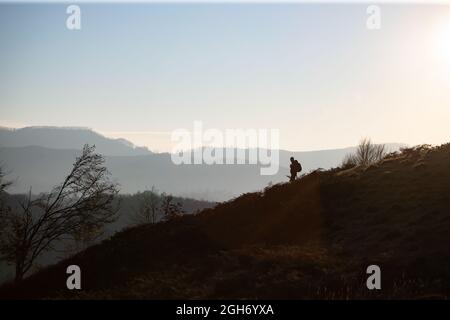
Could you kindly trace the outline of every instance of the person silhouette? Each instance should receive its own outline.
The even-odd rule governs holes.
[[[296,160],[295,161],[294,157],[290,157],[291,164],[290,165],[290,174],[291,174],[290,178],[290,182],[294,182],[297,177],[297,173],[301,172],[302,168],[301,164]]]

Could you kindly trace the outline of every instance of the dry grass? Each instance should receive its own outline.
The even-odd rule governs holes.
[[[312,173],[293,183],[275,185],[259,193],[250,193],[199,214],[156,225],[146,225],[124,231],[111,239],[59,264],[46,269],[31,277],[18,287],[3,287],[0,291],[0,298],[75,298],[172,299],[181,298],[204,299],[212,298],[337,299],[397,298],[404,299],[448,298],[450,294],[450,253],[448,236],[450,227],[450,144],[434,148],[423,146],[392,154],[371,166]],[[83,271],[83,291],[74,293],[65,290],[65,267],[70,264],[79,264]],[[365,289],[366,266],[377,263],[382,269],[382,290],[375,292]]]

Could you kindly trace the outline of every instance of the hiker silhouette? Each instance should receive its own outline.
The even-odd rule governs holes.
[[[290,168],[290,182],[294,182],[297,177],[297,173],[301,172],[302,168],[301,164],[296,160],[295,161],[294,157],[291,157],[290,160],[291,161]]]

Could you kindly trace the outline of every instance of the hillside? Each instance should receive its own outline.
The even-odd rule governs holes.
[[[84,128],[56,127],[27,127],[19,129],[0,128],[0,162],[8,176],[14,183],[8,190],[12,193],[27,193],[31,187],[35,193],[46,192],[64,178],[72,163],[84,144],[95,145],[97,152],[105,156],[107,167],[121,186],[121,193],[134,193],[155,186],[161,191],[185,197],[213,201],[226,201],[245,192],[260,190],[269,184],[286,181],[291,155],[302,162],[304,171],[320,168],[328,169],[339,165],[347,154],[354,151],[356,147],[314,151],[294,152],[286,150],[279,150],[279,159],[273,159],[274,164],[279,164],[280,170],[275,176],[260,176],[260,164],[238,165],[174,165],[169,153],[153,153],[145,148],[137,147],[123,139],[110,139],[92,130]],[[403,144],[392,143],[386,145],[388,150],[397,151]]]
[[[219,201],[228,200],[245,192],[260,190],[270,183],[277,183],[287,180],[289,157],[293,156],[301,161],[305,172],[312,169],[321,168],[329,169],[338,165],[347,153],[353,152],[356,148],[345,148],[332,150],[301,152],[293,152],[280,150],[280,169],[277,175],[269,176],[263,176],[259,174],[260,166],[251,164],[245,165],[176,165],[172,163],[170,154],[166,153],[129,156],[105,156],[106,164],[112,175],[121,184],[121,193],[133,193],[149,188],[153,185],[162,191],[191,198]],[[15,182],[10,189],[10,193],[26,193],[32,186],[34,193],[46,192],[64,178],[79,150],[83,144],[79,144],[75,149],[66,149],[46,148],[41,146],[11,147],[6,147],[0,143],[0,161],[5,171],[11,173],[7,176]],[[398,150],[399,144],[390,144],[389,149]],[[89,144],[94,144],[96,140],[86,140]]]
[[[58,264],[43,270],[27,279],[19,286],[3,286],[0,290],[0,298],[139,298],[151,299],[174,298],[322,298],[331,299],[354,298],[405,298],[450,297],[450,192],[450,144],[434,148],[421,147],[390,155],[380,163],[369,167],[345,170],[316,171],[291,184],[280,184],[256,193],[250,193],[197,214],[165,223],[143,226],[123,231],[110,239]],[[70,292],[65,289],[66,276],[65,269],[69,264],[78,264],[82,270],[82,291]],[[367,265],[378,264],[382,271],[382,291],[368,291],[365,286]]]
[[[119,183],[121,193],[135,193],[155,186],[160,191],[191,198],[214,201],[222,201],[249,190],[259,190],[271,182],[285,181],[288,170],[281,167],[278,174],[273,176],[260,176],[260,165],[256,164],[236,165],[174,165],[168,153],[138,156],[105,156],[105,164],[111,173],[112,177]],[[10,189],[10,193],[27,193],[31,185],[34,193],[47,192],[52,187],[60,183],[71,167],[73,160],[81,151],[75,150],[52,149],[34,146],[17,148],[0,148],[0,157],[1,163],[6,172],[9,172],[8,178],[14,182]]]
[[[99,242],[126,228],[143,223],[143,217],[138,214],[140,208],[142,208],[144,197],[144,193],[138,193],[134,194],[119,194],[115,199],[114,204],[118,209],[116,220],[105,225],[102,233],[91,245]],[[64,240],[56,242],[53,250],[45,252],[37,258],[36,264],[38,269],[55,263],[59,261],[64,257],[68,257],[86,247],[90,244],[75,243],[69,240]],[[216,203],[174,196],[172,201],[179,204],[183,213],[187,215],[196,213],[206,208],[210,208],[216,205]],[[15,210],[20,210],[20,203],[24,202],[26,198],[24,194],[9,194],[5,192],[0,193],[0,201],[6,206]],[[0,260],[0,284],[14,279],[14,266],[5,264],[7,263]],[[159,221],[163,220],[163,215],[161,211],[157,209],[155,218]],[[159,204],[163,196],[156,191],[155,196]]]

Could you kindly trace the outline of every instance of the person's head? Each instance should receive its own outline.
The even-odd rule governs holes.
[[[290,157],[290,161],[293,162],[294,162],[294,157]]]

